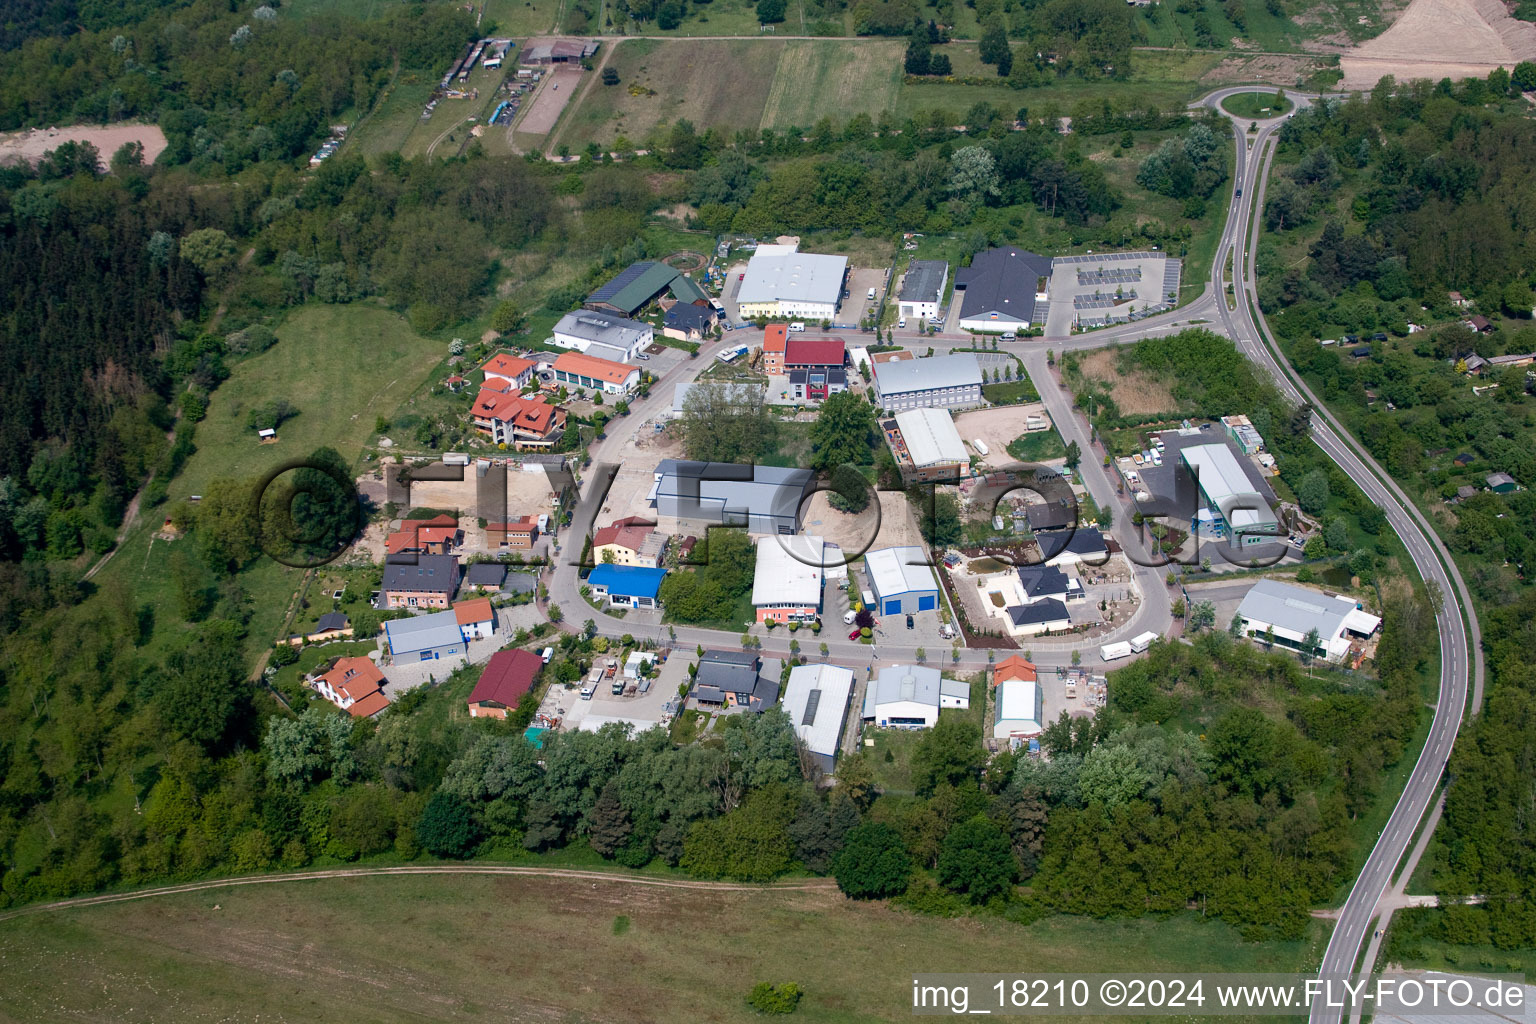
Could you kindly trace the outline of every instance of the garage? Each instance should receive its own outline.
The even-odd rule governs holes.
[[[922,595],[918,597],[918,611],[936,610],[937,606],[937,595]]]

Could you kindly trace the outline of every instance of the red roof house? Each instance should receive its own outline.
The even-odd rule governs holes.
[[[1014,655],[994,665],[992,682],[994,686],[1003,682],[1011,680],[1037,681],[1037,669],[1035,665],[1021,656]]]
[[[533,361],[503,353],[497,353],[480,366],[486,377],[484,386],[500,391],[509,390],[519,390],[524,387],[531,381],[536,365]]]
[[[410,553],[448,554],[452,546],[459,541],[461,535],[455,518],[445,513],[428,520],[403,519],[400,530],[386,536],[386,553],[390,555]]]
[[[366,657],[338,658],[330,670],[310,680],[316,691],[355,717],[370,717],[387,707],[389,702],[381,688],[386,681],[375,662]]]
[[[818,339],[796,339],[788,341],[784,361],[787,369],[822,367],[842,367],[846,360],[845,343],[841,340],[824,338]]]
[[[764,371],[770,375],[783,375],[785,371],[784,358],[787,341],[787,324],[770,324],[765,327],[763,346],[764,358]]]
[[[513,446],[519,450],[552,448],[563,434],[567,419],[566,410],[550,404],[542,396],[524,397],[515,391],[499,391],[483,387],[472,406],[471,415],[477,430],[494,442]]]
[[[523,696],[532,690],[543,661],[538,656],[526,650],[517,649],[501,651],[492,655],[467,701],[471,716],[505,718],[509,710],[516,707]]]

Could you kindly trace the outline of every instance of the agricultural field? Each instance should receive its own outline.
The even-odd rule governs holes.
[[[619,73],[619,85],[594,85],[563,121],[562,139],[574,152],[593,140],[608,144],[621,134],[638,144],[656,126],[686,117],[701,131],[709,127],[756,130],[761,122],[768,90],[728,88],[727,83],[745,81],[770,82],[786,45],[782,40],[704,40],[695,42],[637,39],[618,43],[607,64]],[[728,78],[721,77],[721,68],[731,69]]]
[[[312,305],[294,312],[276,331],[279,341],[265,352],[235,364],[232,375],[211,398],[206,419],[197,425],[197,450],[172,486],[172,499],[199,493],[216,477],[252,478],[282,461],[304,456],[323,445],[333,446],[348,460],[356,456],[373,430],[377,416],[389,416],[446,354],[446,346],[420,337],[397,314],[367,303],[342,306]],[[246,423],[249,412],[275,397],[286,398],[299,412],[279,427],[277,444],[260,445]]]
[[[787,43],[778,62],[761,119],[762,128],[809,127],[824,115],[840,123],[861,112],[875,118],[894,105],[901,82],[901,65],[905,44],[899,41],[869,40],[855,44],[834,40],[795,40]]]
[[[835,888],[698,891],[549,877],[411,876],[321,880],[212,890],[20,918],[0,924],[0,952],[9,980],[0,992],[0,1016],[14,1020],[107,1019],[123,1023],[247,1017],[259,1005],[263,1018],[343,1022],[405,1019],[603,1021],[701,1020],[731,1022],[756,1020],[744,997],[756,981],[795,981],[804,991],[796,1021],[909,1020],[912,964],[934,971],[1084,970],[1109,958],[1122,971],[1297,971],[1316,961],[1325,933],[1316,924],[1301,942],[1243,943],[1234,929],[1195,916],[1107,922],[1056,917],[1025,926],[994,918],[941,919],[845,900]],[[381,936],[410,934],[408,949]]]

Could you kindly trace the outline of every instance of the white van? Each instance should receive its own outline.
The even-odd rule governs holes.
[[[541,656],[542,663],[546,665],[549,664],[552,658],[554,651],[552,646],[548,646],[542,650]]]
[[[856,619],[857,613],[851,609],[844,614],[843,621],[844,625],[852,625]]]
[[[805,323],[796,321],[789,324],[787,328],[788,332],[804,332],[806,328]]]
[[[876,296],[876,290],[874,287],[868,288],[867,299],[871,301],[875,300]]]

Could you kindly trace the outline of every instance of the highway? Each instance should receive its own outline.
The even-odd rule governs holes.
[[[1047,346],[1057,351],[1088,350],[1186,326],[1193,320],[1228,337],[1293,401],[1312,405],[1311,435],[1322,450],[1385,512],[1389,526],[1401,538],[1418,572],[1439,599],[1435,611],[1440,643],[1440,685],[1428,738],[1394,809],[1340,911],[1319,970],[1327,975],[1354,975],[1363,946],[1380,914],[1382,928],[1396,903],[1388,898],[1397,871],[1427,810],[1434,804],[1458,729],[1469,708],[1474,715],[1481,708],[1484,677],[1480,635],[1469,594],[1456,565],[1422,513],[1322,405],[1288,365],[1257,306],[1257,284],[1252,260],[1276,137],[1284,118],[1260,122],[1251,134],[1248,119],[1231,119],[1236,155],[1234,181],[1243,196],[1231,195],[1228,219],[1202,295],[1173,311],[1133,323],[1061,338],[1027,339],[1002,345],[1022,358],[1065,440],[1077,440],[1085,454],[1092,451],[1084,423],[1052,381],[1043,352]],[[1113,635],[1117,637],[1150,628],[1166,632],[1170,597],[1152,569],[1137,570],[1143,602],[1136,618]],[[818,638],[806,638],[806,649],[826,639],[832,661],[853,665],[910,658],[912,650],[882,643],[873,648],[847,641],[832,628]],[[1083,460],[1084,484],[1097,502],[1121,509],[1113,533],[1130,548],[1140,547],[1107,476],[1092,457]],[[572,619],[587,618],[574,567],[559,565],[550,590]],[[915,333],[897,340],[943,350],[975,344],[968,334],[942,334],[920,338]],[[677,643],[738,644],[736,635],[677,626]],[[1036,662],[1052,667],[1068,663],[1069,643],[1033,642]],[[567,537],[585,537],[600,502],[583,500]],[[1236,87],[1212,92],[1195,105],[1218,110],[1221,99],[1254,87]],[[1314,1007],[1310,1024],[1336,1024],[1342,1016],[1338,1008]],[[787,654],[788,636],[763,638],[764,653]],[[622,621],[594,613],[604,633],[632,631]],[[981,652],[965,651],[958,667],[973,670],[987,663]],[[611,438],[593,450],[595,464],[622,445]],[[1231,306],[1225,293],[1224,272],[1230,255],[1234,290]],[[702,369],[702,361],[680,367],[677,380],[690,379]],[[1287,90],[1287,95],[1301,108],[1318,98]],[[1097,651],[1083,650],[1083,664],[1098,664]],[[947,652],[935,652],[935,660],[948,663]],[[868,338],[856,332],[845,332],[851,340]],[[640,414],[627,429],[638,429]]]

